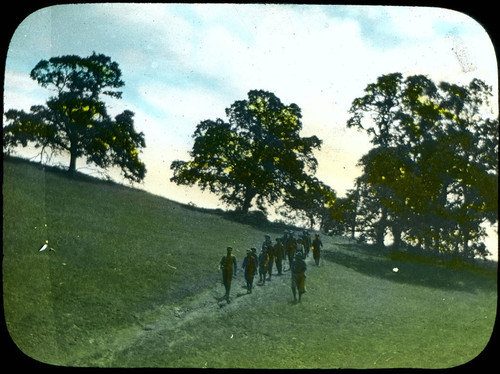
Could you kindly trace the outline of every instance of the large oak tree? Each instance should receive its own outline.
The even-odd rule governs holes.
[[[191,185],[197,184],[202,190],[206,189],[218,195],[223,202],[245,213],[250,209],[255,198],[259,209],[266,211],[266,204],[273,204],[282,199],[293,200],[298,187],[315,180],[309,177],[316,172],[317,162],[312,151],[320,148],[321,140],[314,136],[301,138],[300,133],[302,128],[300,108],[295,104],[285,105],[272,93],[261,90],[248,91],[248,99],[234,102],[226,111],[227,121],[221,119],[201,121],[193,134],[194,144],[188,161],[176,160],[170,165],[174,172],[172,181],[178,184]]]
[[[134,130],[133,112],[126,110],[112,118],[107,112],[103,96],[121,98],[121,93],[118,89],[124,85],[118,64],[109,57],[95,52],[88,57],[69,55],[39,61],[29,75],[42,86],[54,92],[44,105],[32,106],[29,112],[21,110],[10,109],[5,114],[7,124],[4,128],[4,148],[9,149],[20,145],[24,147],[31,143],[36,147],[49,148],[56,152],[68,152],[70,157],[69,172],[74,174],[78,157],[85,157],[87,161],[105,169],[111,166],[119,166],[126,178],[135,181],[143,180],[146,170],[144,163],[139,158],[139,150],[145,146],[144,135]]]

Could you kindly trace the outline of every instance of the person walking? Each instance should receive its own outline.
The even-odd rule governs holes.
[[[301,300],[302,294],[306,292],[305,285],[305,281],[306,277],[305,272],[308,269],[302,255],[298,251],[293,260],[292,264],[291,285],[294,301],[297,302],[297,298],[296,295],[298,290],[298,301],[300,304]]]
[[[288,255],[288,251],[289,235],[289,231],[287,230],[285,230],[282,238],[281,239],[281,243],[283,247],[283,257],[282,262],[283,266],[283,272],[288,270],[290,269],[285,269],[285,262]]]
[[[321,248],[323,244],[318,234],[315,234],[315,237],[312,243],[313,256],[316,266],[319,266],[320,256]]]
[[[311,238],[309,232],[310,231],[304,230],[302,236],[303,244],[305,253],[305,257],[307,258],[309,254],[311,247]]]
[[[247,251],[247,255],[244,260],[242,266],[244,270],[245,279],[246,281],[247,293],[252,293],[254,276],[257,272],[257,265],[256,248],[252,248]]]
[[[236,259],[234,255],[232,255],[232,248],[227,246],[227,251],[226,255],[221,258],[220,264],[220,268],[222,271],[222,281],[225,287],[225,296],[227,303],[230,303],[230,299],[229,297],[231,285],[232,278],[236,276],[237,266]]]
[[[266,278],[266,274],[268,270],[269,256],[268,251],[263,247],[259,255],[259,280],[262,285],[265,285]]]
[[[297,246],[297,242],[295,237],[294,236],[293,231],[289,230],[286,242],[286,249],[289,262],[289,269],[291,269],[294,257],[296,252]]]
[[[274,255],[276,266],[278,273],[278,275],[282,275],[282,266],[283,262],[282,262],[285,256],[284,246],[283,246],[281,238],[276,238],[276,242],[273,248]]]
[[[303,240],[300,236],[296,241],[296,253],[299,253],[305,260],[305,252]]]
[[[268,280],[270,281],[272,278],[272,271],[274,259],[274,248],[271,239],[269,235],[265,235],[265,240],[262,246],[262,250],[267,252],[268,256],[268,264],[266,270],[266,272],[269,276]]]

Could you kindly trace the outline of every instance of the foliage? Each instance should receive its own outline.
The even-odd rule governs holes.
[[[313,177],[307,177],[303,182],[292,184],[289,190],[284,197],[284,204],[281,208],[281,214],[286,217],[302,218],[307,220],[312,229],[315,225],[317,220],[323,221],[325,216],[330,215],[330,211],[333,207],[337,198],[335,191],[330,187],[317,179]]]
[[[93,53],[91,56],[83,58],[78,56],[69,55],[40,61],[31,72],[30,76],[43,87],[51,90],[56,94],[47,100],[45,105],[32,106],[29,112],[11,109],[4,114],[8,124],[4,127],[4,147],[9,150],[17,146],[25,147],[30,143],[44,152],[47,147],[54,152],[69,152],[70,158],[69,171],[73,173],[76,169],[76,158],[86,157],[87,162],[105,168],[115,165],[120,167],[126,178],[135,181],[141,181],[145,175],[145,165],[138,159],[139,149],[145,147],[144,135],[135,131],[133,121],[133,112],[127,110],[112,119],[107,112],[102,96],[121,98],[121,92],[116,90],[124,85],[118,64],[105,55]]]
[[[491,88],[475,78],[469,85],[461,86],[443,82],[437,85],[425,76],[411,76],[405,79],[398,73],[381,76],[376,82],[367,86],[366,95],[353,101],[348,127],[355,127],[370,134],[374,148],[361,158],[360,163],[364,171],[358,182],[361,183],[362,197],[358,205],[361,230],[367,238],[381,244],[387,231],[391,230],[396,243],[402,241],[407,244],[423,248],[436,248],[444,252],[451,252],[468,257],[487,254],[481,241],[485,234],[481,226],[484,221],[496,222],[498,214],[498,121],[487,117],[488,100],[491,95]]]
[[[316,170],[317,162],[312,151],[320,148],[321,140],[315,136],[301,137],[301,109],[295,104],[285,105],[272,93],[260,90],[253,90],[248,93],[248,99],[234,102],[226,111],[228,122],[221,119],[201,121],[193,134],[194,142],[189,161],[176,160],[171,165],[175,175],[170,179],[177,184],[192,185],[196,184],[203,190],[207,189],[211,192],[219,195],[221,200],[229,206],[233,206],[245,213],[252,206],[252,202],[256,197],[257,207],[266,212],[266,204],[273,204],[284,198],[289,203],[297,201],[299,192],[308,186],[317,184],[311,176]]]

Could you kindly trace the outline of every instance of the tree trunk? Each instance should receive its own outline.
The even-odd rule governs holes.
[[[377,246],[383,248],[385,247],[384,242],[385,236],[385,232],[387,225],[387,210],[384,206],[382,209],[381,216],[380,220],[377,223],[375,229],[376,238],[375,238]]]
[[[241,210],[243,214],[244,214],[248,213],[249,210],[252,205],[251,203],[256,194],[256,192],[255,190],[251,188],[247,188],[245,194],[245,196]]]
[[[74,175],[76,172],[76,166],[77,154],[76,150],[72,147],[70,150],[70,163],[68,171],[70,175]]]
[[[356,182],[355,198],[354,202],[355,202],[352,221],[351,232],[351,238],[355,240],[356,226],[356,221],[358,214],[358,209],[360,201],[361,191],[361,183],[359,179]]]
[[[351,239],[355,239],[356,227],[356,222],[357,212],[355,211],[353,215],[354,216],[351,223],[350,230],[351,235]]]
[[[397,248],[401,247],[402,242],[401,238],[402,232],[401,227],[397,224],[393,224],[392,228],[393,240],[393,245],[396,249]]]

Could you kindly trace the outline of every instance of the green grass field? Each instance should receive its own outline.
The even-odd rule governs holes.
[[[241,298],[243,280],[241,273],[232,284],[233,303],[226,305],[219,301],[224,292],[219,280],[218,263],[228,245],[232,246],[240,264],[248,247],[260,247],[265,233],[280,237],[283,231],[276,226],[263,227],[230,220],[223,215],[192,208],[137,190],[88,178],[68,179],[63,173],[46,170],[37,165],[4,159],[3,204],[3,290],[6,325],[12,339],[22,352],[35,360],[54,365],[95,367],[330,368],[446,368],[464,364],[480,354],[489,341],[496,318],[497,292],[497,264],[462,267],[440,266],[376,250],[339,237],[322,236],[324,247],[322,265],[316,268],[308,259],[307,291],[301,304],[292,304],[288,272]],[[52,250],[38,251],[46,241]]]

